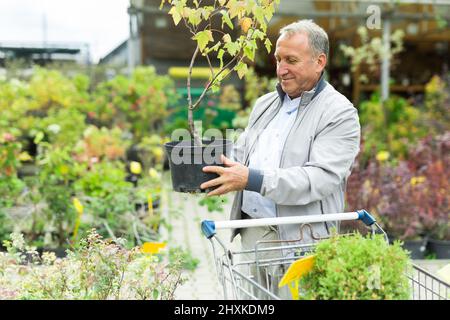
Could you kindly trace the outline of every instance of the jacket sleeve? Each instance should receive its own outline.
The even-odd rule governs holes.
[[[336,191],[344,180],[348,178],[351,167],[359,151],[360,137],[360,126],[357,111],[350,103],[347,107],[331,110],[327,110],[322,117],[319,128],[311,147],[309,161],[302,166],[262,171],[263,179],[260,193],[278,204],[285,205],[303,205],[323,199]]]

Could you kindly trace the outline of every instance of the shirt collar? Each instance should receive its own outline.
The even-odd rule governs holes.
[[[304,91],[300,97],[301,98],[300,105],[304,106],[308,104],[312,99],[314,99],[317,94],[321,92],[325,85],[324,75],[323,71],[322,74],[319,80],[311,91]],[[280,84],[278,83],[276,87],[279,96],[281,101],[284,101],[286,94],[282,89]]]
[[[301,97],[299,97],[292,99],[287,95],[285,95],[284,98],[282,106],[282,110],[283,110],[289,115],[291,114],[298,109],[298,107],[301,101]]]

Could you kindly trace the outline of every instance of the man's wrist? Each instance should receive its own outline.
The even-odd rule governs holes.
[[[263,181],[264,175],[262,170],[255,169],[249,168],[249,172],[247,185],[244,190],[251,191],[252,191],[260,193]]]

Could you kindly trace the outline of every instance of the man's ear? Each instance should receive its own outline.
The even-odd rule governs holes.
[[[317,58],[316,62],[317,64],[317,71],[321,73],[324,69],[326,66],[327,62],[327,58],[325,54],[323,53],[321,53]]]

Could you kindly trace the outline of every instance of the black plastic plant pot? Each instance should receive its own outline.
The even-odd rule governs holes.
[[[428,247],[429,251],[435,254],[437,259],[450,259],[450,241],[446,240],[443,240],[429,239],[428,243]]]
[[[165,144],[165,148],[169,162],[169,166],[171,173],[173,189],[178,192],[187,193],[202,193],[209,192],[214,189],[202,190],[200,187],[203,183],[218,177],[218,175],[213,173],[207,173],[203,172],[203,168],[207,166],[223,166],[221,159],[222,154],[230,158],[232,146],[232,140],[203,140],[203,146],[194,145],[193,141],[173,141]]]
[[[411,259],[424,259],[425,257],[425,253],[427,242],[426,240],[406,240],[405,242],[404,240],[403,248],[410,252],[410,255]]]

